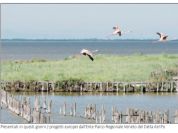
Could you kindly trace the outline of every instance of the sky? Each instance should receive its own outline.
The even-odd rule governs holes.
[[[19,38],[24,39],[87,39],[91,38],[102,39],[153,39],[159,38],[156,32],[161,32],[167,34],[169,37],[169,39],[178,39],[178,4],[1,4],[1,35],[2,39],[15,39]],[[113,29],[112,28],[118,24],[123,32],[123,36],[112,36]],[[128,33],[127,31],[133,31]]]

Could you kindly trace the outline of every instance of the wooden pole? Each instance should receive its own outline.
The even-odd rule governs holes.
[[[43,109],[46,110],[47,109],[46,96],[44,98],[43,105]]]
[[[63,115],[66,116],[66,103],[64,101],[63,110]]]
[[[80,88],[80,92],[84,91],[83,90],[83,87],[81,83]]]
[[[72,116],[73,116],[73,107],[71,106],[69,115]]]
[[[173,81],[171,81],[171,92],[173,92]]]
[[[176,110],[175,113],[174,123],[177,124],[178,124],[178,110]]]
[[[168,119],[169,115],[169,111],[165,112],[164,111],[163,118],[163,124],[168,124],[169,122],[169,117]]]
[[[116,88],[118,93],[119,90],[118,85],[118,81],[117,84],[116,83],[117,86]]]
[[[73,115],[75,118],[76,114],[76,102],[74,104],[73,111]]]
[[[88,81],[86,84],[86,87],[87,85],[86,90],[90,89],[89,88],[88,85]]]
[[[157,83],[157,93],[159,90],[159,83]]]
[[[114,121],[114,106],[112,106],[112,116],[111,120]]]
[[[52,100],[49,100],[48,103],[48,108],[47,113],[51,113],[52,104]]]
[[[103,91],[102,85],[102,81],[100,84],[100,91]]]
[[[37,111],[39,111],[39,98],[40,97],[36,96],[35,97],[34,109]]]
[[[97,110],[96,114],[96,118],[95,123],[98,124],[99,122],[99,112]]]
[[[102,123],[106,122],[105,121],[105,112],[104,105],[102,105],[102,109],[101,113],[102,117],[101,115],[102,119]]]
[[[120,123],[121,125],[123,121],[122,118],[122,111],[120,114]]]
[[[125,84],[123,84],[124,92],[126,92],[126,88]]]
[[[143,89],[144,91],[143,86],[143,82],[141,82],[141,90],[142,94],[144,92]]]
[[[62,114],[62,110],[60,106],[59,111],[60,116]]]
[[[162,93],[164,89],[164,84],[162,80],[161,91]]]
[[[108,84],[110,83],[107,82],[106,92],[108,92],[109,86]]]
[[[96,103],[94,106],[94,116],[93,116],[95,120],[96,118]]]

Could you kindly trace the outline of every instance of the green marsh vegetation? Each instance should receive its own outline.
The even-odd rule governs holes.
[[[119,81],[154,81],[171,80],[173,76],[178,75],[178,55],[169,55],[165,54],[153,55],[133,54],[135,55],[123,55],[125,56],[117,55],[99,55],[95,56],[95,60],[92,62],[88,57],[82,56],[78,56],[66,58],[63,60],[54,60],[56,61],[41,59],[34,59],[26,61],[4,61],[1,65],[2,69],[1,75],[1,79],[9,81],[13,80],[32,81],[30,80],[47,81],[63,81],[70,80],[71,82],[78,81],[94,82]]]

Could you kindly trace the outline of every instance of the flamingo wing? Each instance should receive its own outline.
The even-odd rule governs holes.
[[[164,36],[163,39],[164,40],[166,40],[168,36]]]
[[[92,56],[88,54],[87,54],[89,58],[93,61],[94,61],[94,60],[93,56]]]
[[[161,38],[161,33],[157,32],[156,34],[160,36]]]
[[[118,29],[116,28],[118,27],[113,27],[114,30]]]
[[[119,36],[121,36],[121,32],[117,32]]]

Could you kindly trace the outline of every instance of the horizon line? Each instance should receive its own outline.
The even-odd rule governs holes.
[[[95,38],[83,38],[77,39],[71,38],[67,39],[63,38],[59,39],[55,39],[51,38],[49,39],[45,38],[47,39],[39,38],[34,39],[36,38],[1,38],[0,40],[159,40],[154,38],[144,39],[136,39],[138,38],[133,39],[129,38],[121,39],[109,39]],[[178,40],[178,39],[174,39],[177,40]]]

